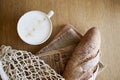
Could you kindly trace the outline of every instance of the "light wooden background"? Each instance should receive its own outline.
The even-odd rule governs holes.
[[[97,77],[97,80],[120,80],[120,0],[0,0],[0,45],[4,44],[6,45],[10,45],[17,49],[22,49],[30,51],[34,53],[38,51],[41,48],[50,42],[53,38],[60,30],[64,25],[68,23],[73,25],[77,28],[80,33],[84,34],[89,28],[94,26],[99,28],[101,32],[102,38],[102,47],[101,45],[102,56],[101,58],[104,63],[105,63],[106,67],[104,71]],[[52,35],[49,40],[45,43],[41,45],[37,46],[32,46],[25,43],[19,38],[16,30],[17,22],[21,15],[22,15],[26,12],[32,10],[38,10],[43,11],[47,13],[50,9],[54,10],[55,14],[54,15],[51,19],[53,23],[53,31]]]

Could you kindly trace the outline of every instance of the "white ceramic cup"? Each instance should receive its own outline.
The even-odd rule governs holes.
[[[55,12],[51,11],[47,14],[43,13],[45,12],[37,11],[30,11],[26,13],[19,19],[17,26],[17,30],[18,34],[23,41],[29,44],[34,45],[38,45],[44,43],[50,36],[52,32],[52,23],[50,19],[53,15],[54,13]]]

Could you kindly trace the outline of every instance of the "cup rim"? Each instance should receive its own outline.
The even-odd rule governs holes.
[[[29,11],[23,14],[19,19],[17,25],[17,32],[19,36],[22,40],[24,42],[31,45],[38,45],[42,44],[47,41],[50,37],[52,33],[53,27],[51,19],[47,16],[47,14],[41,11],[35,10],[31,10],[33,11]],[[31,12],[38,12],[44,15],[48,20],[50,24],[49,28],[50,26],[50,29],[48,35],[47,34],[46,38],[39,42],[35,44],[34,42],[33,44],[28,42],[21,37],[20,35],[19,28],[18,29],[20,22],[21,19],[22,21],[22,17],[26,14],[30,13]]]

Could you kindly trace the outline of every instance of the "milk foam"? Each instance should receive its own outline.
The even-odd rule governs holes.
[[[35,45],[40,44],[46,41],[49,37],[51,33],[52,27],[51,27],[52,25],[49,19],[46,15],[45,13],[42,13],[38,11],[32,11],[30,12],[29,12],[23,15],[20,19],[18,23],[18,33],[22,40],[29,44]]]

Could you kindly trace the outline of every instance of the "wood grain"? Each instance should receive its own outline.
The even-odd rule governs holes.
[[[80,33],[84,34],[89,28],[94,26],[99,28],[101,30],[102,38],[102,45],[101,49],[102,53],[102,58],[101,56],[102,61],[106,64],[106,68],[105,69],[97,78],[97,80],[119,80],[120,78],[120,67],[119,69],[120,61],[120,54],[119,56],[120,48],[120,34],[119,36],[120,30],[120,0],[0,0],[0,44],[10,45],[17,49],[21,49],[30,51],[34,53],[38,51],[44,46],[50,42],[53,38],[60,30],[65,24],[69,23],[73,25],[77,28]],[[32,10],[38,10],[43,11],[47,13],[50,9],[54,10],[55,14],[51,19],[53,23],[53,31],[52,35],[49,40],[45,43],[41,45],[36,46],[32,46],[25,43],[20,39],[17,33],[16,26],[17,28],[17,22],[21,15],[22,15],[26,12]]]

